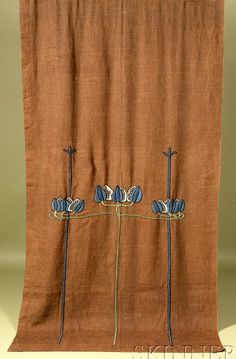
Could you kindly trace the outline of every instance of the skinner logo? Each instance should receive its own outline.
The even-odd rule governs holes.
[[[193,347],[189,345],[182,345],[182,352],[176,351],[171,346],[167,345],[136,345],[134,348],[134,354],[132,355],[132,359],[152,359],[156,358],[161,359],[173,359],[177,358],[192,359],[234,359],[236,352],[235,347],[231,345],[224,345],[224,352],[221,347],[214,345],[204,345],[200,346],[200,350],[197,352],[195,352]]]

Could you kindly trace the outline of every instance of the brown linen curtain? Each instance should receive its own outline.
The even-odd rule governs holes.
[[[58,351],[62,350],[117,351],[196,351],[224,351],[217,332],[217,214],[219,183],[222,97],[224,0],[20,0],[20,9],[23,82],[27,204],[26,218],[27,222],[24,288],[17,333],[8,351]]]

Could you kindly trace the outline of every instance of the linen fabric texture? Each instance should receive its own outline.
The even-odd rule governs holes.
[[[224,0],[20,0],[20,8],[26,171],[26,253],[23,294],[16,336],[7,351],[146,351],[153,347],[157,351],[224,351],[217,332],[217,226],[220,165],[223,61]],[[53,220],[49,218],[52,198],[66,197],[68,192],[68,154],[62,150],[71,146],[76,149],[72,157],[73,172],[72,197],[84,200],[83,216],[111,210],[94,200],[96,186],[123,187],[126,191],[133,186],[141,186],[142,200],[130,207],[122,207],[122,213],[154,217],[151,206],[154,199],[167,200],[168,158],[162,153],[170,148],[178,153],[171,157],[171,198],[185,200],[184,219],[171,221],[171,331],[173,342],[171,346],[168,337],[168,297],[167,293],[168,275],[167,220],[153,220],[145,218],[123,216],[121,220],[118,277],[116,278],[117,241],[117,217],[102,215],[69,221],[64,322],[64,334],[60,343],[57,342],[61,320],[61,300],[65,230],[65,220]],[[117,306],[117,338],[114,346],[115,298]],[[114,292],[116,279],[117,283],[116,299]]]

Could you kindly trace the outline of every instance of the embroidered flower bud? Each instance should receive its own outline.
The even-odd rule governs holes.
[[[163,211],[163,207],[161,203],[159,202],[161,201],[157,201],[155,199],[152,203],[152,211],[155,213],[161,213]]]
[[[172,207],[172,212],[174,213],[178,213],[179,211],[179,200],[177,199],[175,199]]]
[[[179,200],[178,207],[178,212],[182,212],[184,210],[185,206],[185,201],[183,200]]]
[[[116,202],[121,202],[123,198],[123,194],[121,188],[118,186],[116,186],[116,187],[112,194],[112,200]]]
[[[95,202],[101,203],[99,202],[104,201],[106,200],[106,193],[105,189],[101,186],[97,186],[95,190],[95,197],[94,195]]]
[[[73,203],[73,202],[72,198],[68,197],[66,199],[66,211],[71,211],[71,206]]]
[[[53,212],[58,211],[60,211],[60,207],[57,199],[55,198],[53,198],[51,202],[51,207]]]
[[[84,207],[84,200],[76,199],[73,201],[72,208],[73,212],[78,213],[83,211]]]
[[[135,186],[131,192],[130,195],[130,202],[137,203],[141,201],[142,199],[142,192],[140,186]]]
[[[66,199],[62,198],[58,198],[57,202],[58,200],[58,207],[59,209],[57,210],[62,211],[66,211]]]
[[[165,202],[166,207],[167,209],[167,213],[172,213],[173,211],[174,200],[170,199],[167,199]]]

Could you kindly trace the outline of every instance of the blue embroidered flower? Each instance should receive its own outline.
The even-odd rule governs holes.
[[[185,201],[183,200],[175,200],[174,203],[173,212],[175,213],[179,212],[183,212],[183,211],[185,208]]]
[[[61,211],[60,210],[58,199],[54,198],[53,198],[51,202],[51,207],[53,212],[57,211]]]
[[[133,186],[135,187],[131,187],[130,192],[128,195],[130,202],[137,203],[141,201],[142,199],[142,192],[140,186]]]
[[[71,203],[71,204],[68,209],[68,211],[73,211],[71,212],[77,213],[82,212],[84,209],[84,200],[76,199]]]
[[[54,198],[51,203],[51,207],[53,211],[58,211],[56,212],[65,211],[66,209],[66,200],[62,198],[57,198],[59,199]]]
[[[162,201],[158,201],[154,200],[152,203],[152,211],[155,213],[161,213],[163,211],[164,207],[162,204]]]
[[[184,200],[174,199],[168,199],[164,201],[160,200],[154,200],[152,203],[152,211],[155,213],[167,213],[169,214],[174,213],[178,213],[183,211],[185,207],[185,202]]]
[[[95,202],[100,203],[101,201],[105,201],[107,199],[107,195],[105,189],[101,186],[97,186],[95,190],[95,197],[94,195]]]
[[[112,194],[112,200],[116,202],[120,202],[124,201],[125,196],[125,192],[124,192],[123,188],[121,188],[118,186],[116,186],[116,187]]]
[[[53,212],[65,212],[65,211],[77,213],[82,212],[84,208],[84,200],[76,199],[74,200],[69,197],[65,198],[58,197],[60,198],[53,198],[52,202],[51,203],[51,207]]]

